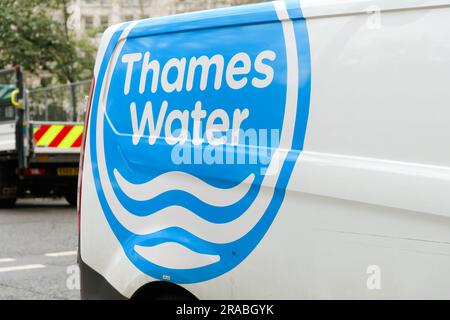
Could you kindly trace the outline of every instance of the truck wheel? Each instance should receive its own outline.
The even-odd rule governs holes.
[[[74,207],[77,206],[77,192],[72,190],[68,190],[70,191],[66,191],[64,195],[65,198],[70,205]]]
[[[0,208],[10,208],[14,207],[14,206],[16,202],[17,198],[10,198],[6,199],[0,199]]]
[[[12,208],[15,204],[18,194],[19,182],[18,177],[16,173],[17,163],[16,161],[7,161],[3,162],[0,162],[0,193],[2,197],[0,200],[0,208]]]

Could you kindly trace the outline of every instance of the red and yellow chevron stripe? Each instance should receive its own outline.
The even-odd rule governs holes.
[[[78,148],[81,146],[83,130],[83,125],[72,125],[54,124],[50,125],[42,124],[38,126],[33,128],[34,136],[35,146],[40,147],[68,148]]]

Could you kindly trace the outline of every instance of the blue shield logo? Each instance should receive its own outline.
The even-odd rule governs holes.
[[[98,75],[92,107],[89,134],[92,166],[98,198],[108,222],[129,260],[140,270],[153,278],[181,283],[196,283],[217,277],[236,267],[253,251],[269,229],[282,203],[288,181],[304,142],[310,100],[310,59],[307,29],[298,2],[278,2],[224,10],[219,18],[214,11],[183,16],[142,21],[125,25],[115,33],[107,49]]]

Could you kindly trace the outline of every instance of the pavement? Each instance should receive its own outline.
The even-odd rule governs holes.
[[[18,201],[15,207],[11,209],[0,209],[0,299],[65,299],[80,299],[79,284],[79,272],[76,262],[77,236],[77,216],[76,209],[69,206],[64,199],[25,199]]]

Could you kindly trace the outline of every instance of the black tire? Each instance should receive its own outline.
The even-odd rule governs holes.
[[[66,200],[72,207],[76,207],[77,205],[77,194],[76,190],[72,190],[70,191],[66,191],[64,195],[64,196]]]
[[[10,208],[14,207],[14,206],[16,202],[17,198],[10,198],[6,199],[0,199],[0,208]]]
[[[163,295],[158,297],[157,297],[153,300],[156,301],[166,301],[170,302],[171,301],[175,302],[184,301],[195,301],[191,298],[186,296],[180,295]],[[140,300],[146,300],[141,298]],[[135,299],[138,300],[140,299]]]
[[[198,299],[191,293],[185,289],[173,283],[162,281],[157,281],[146,285],[137,290],[131,298],[131,300],[162,301],[197,301]]]
[[[14,207],[18,196],[18,191],[17,193],[19,182],[18,177],[16,173],[17,163],[16,161],[7,161],[3,162],[0,162],[0,192],[4,198],[0,198],[0,208],[10,208]]]

